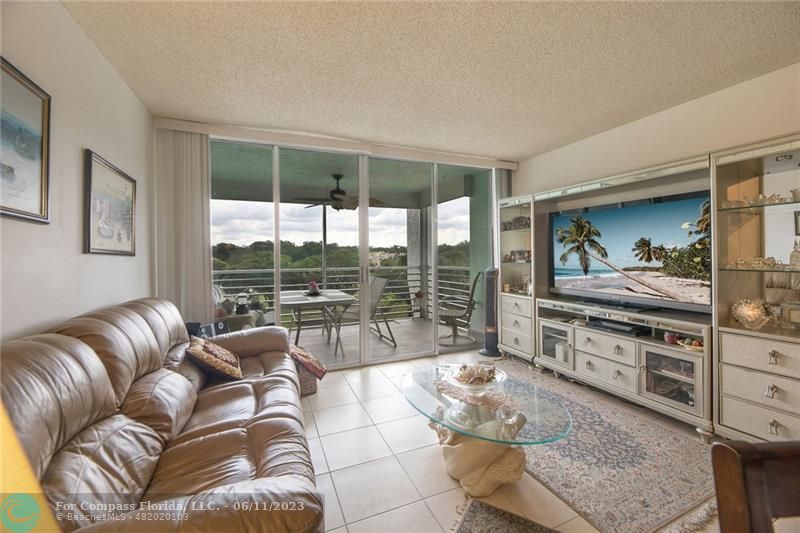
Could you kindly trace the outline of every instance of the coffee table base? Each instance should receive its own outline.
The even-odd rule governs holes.
[[[448,475],[458,480],[466,493],[474,497],[486,497],[493,493],[500,485],[517,481],[522,478],[525,465],[525,454],[521,447],[497,443],[469,437],[459,434],[431,421],[429,425],[437,434],[441,446]]]

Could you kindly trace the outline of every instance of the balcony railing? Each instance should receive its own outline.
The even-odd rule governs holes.
[[[378,308],[390,319],[403,319],[415,317],[430,318],[433,312],[432,283],[432,271],[430,267],[382,266],[369,268],[370,275],[389,279]],[[265,311],[275,310],[275,273],[273,269],[250,269],[246,270],[213,270],[213,284],[223,290],[225,295],[234,300],[237,294],[246,293],[250,296],[263,296],[266,300]],[[320,268],[281,268],[281,291],[305,289],[310,281],[316,281],[322,290],[335,288],[357,297],[359,274],[359,267],[329,267],[324,271]],[[468,297],[471,283],[469,267],[439,266],[439,300],[455,295]],[[319,311],[308,310],[302,314],[304,328],[322,324],[322,317]],[[287,327],[292,325],[293,317],[289,311],[283,311],[280,322]],[[424,292],[424,298],[418,300],[415,296],[420,291]]]

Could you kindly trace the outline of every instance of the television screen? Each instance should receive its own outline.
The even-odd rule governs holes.
[[[709,311],[711,302],[711,231],[709,192],[661,198],[566,213],[551,214],[552,248],[552,292],[699,311]]]

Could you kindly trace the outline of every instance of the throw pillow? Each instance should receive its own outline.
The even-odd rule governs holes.
[[[190,344],[186,351],[193,361],[210,372],[215,375],[232,379],[242,379],[242,373],[240,368],[238,356],[226,349],[208,340],[192,336]]]

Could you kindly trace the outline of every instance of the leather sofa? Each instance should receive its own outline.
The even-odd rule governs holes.
[[[213,380],[184,355],[190,339],[177,308],[168,301],[148,298],[110,307],[68,320],[49,332],[7,342],[2,347],[2,371],[0,375],[2,398],[22,445],[59,522],[64,530],[101,531],[240,531],[305,532],[324,531],[322,496],[316,492],[314,474],[304,430],[297,375],[290,356],[287,330],[277,327],[255,328],[217,337],[213,340],[239,355],[244,380],[234,381]]]

